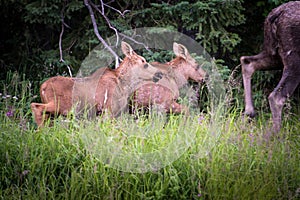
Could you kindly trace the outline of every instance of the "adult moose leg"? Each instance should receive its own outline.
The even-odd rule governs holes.
[[[296,65],[298,64],[299,66],[300,62],[299,58],[298,61],[293,63],[292,65],[288,65],[284,68],[282,77],[279,83],[272,93],[268,97],[271,110],[272,114],[273,126],[273,131],[278,133],[281,127],[282,115],[282,109],[287,98],[292,95],[295,90],[296,89],[300,82],[300,71],[295,69],[300,67]]]
[[[263,51],[259,54],[255,56],[245,57],[241,57],[241,61],[243,70],[243,78],[245,90],[245,102],[246,104],[245,113],[251,116],[254,116],[254,109],[251,94],[251,76],[255,70],[261,69],[264,70],[268,70],[274,67],[277,67],[273,69],[283,69],[283,75],[278,85],[269,97],[269,103],[272,111],[273,127],[273,131],[276,132],[280,131],[282,108],[287,97],[291,95],[299,84],[300,80],[300,53],[299,49],[300,45],[300,1],[290,1],[292,2],[285,3],[271,11],[267,17],[264,24],[264,38]]]
[[[251,87],[251,78],[253,74],[256,70],[264,70],[275,69],[271,67],[280,67],[281,65],[277,60],[277,59],[273,57],[274,58],[271,57],[263,51],[263,52],[254,56],[242,56],[240,59],[242,66],[242,72],[244,88],[245,102],[245,114],[251,117],[252,119],[255,115],[255,111],[253,103]]]

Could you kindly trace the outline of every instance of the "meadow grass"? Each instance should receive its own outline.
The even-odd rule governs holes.
[[[191,114],[188,119],[178,116],[151,115],[146,117],[142,116],[138,119],[126,114],[115,120],[100,118],[92,121],[75,119],[71,117],[55,119],[52,126],[47,126],[38,130],[32,120],[28,102],[32,101],[30,83],[20,81],[19,85],[24,85],[19,94],[25,93],[18,101],[6,98],[1,99],[0,124],[0,175],[0,199],[300,199],[300,130],[299,115],[288,114],[283,123],[283,129],[278,135],[267,138],[269,114],[260,113],[259,117],[250,122],[243,118],[239,109],[232,109],[220,115],[218,121],[213,121],[210,114],[201,113]],[[153,152],[164,152],[154,159],[148,158],[143,160],[160,164],[151,166],[138,163],[141,159],[140,155],[147,155]],[[142,171],[135,171],[135,167]]]

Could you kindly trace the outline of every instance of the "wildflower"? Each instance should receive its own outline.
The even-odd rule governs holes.
[[[205,119],[203,115],[200,115],[198,119],[198,124],[202,125],[201,124],[203,123],[204,119]]]
[[[203,195],[200,193],[199,192],[197,196],[200,197]]]
[[[12,110],[9,110],[6,114],[7,117],[13,117],[14,114]]]
[[[10,98],[12,96],[8,94],[9,95],[3,95],[2,98],[5,99]],[[0,97],[2,95],[1,93]]]
[[[7,112],[6,111],[6,116],[9,117],[13,117],[14,116],[14,112],[12,107],[10,105]]]
[[[31,170],[24,170],[21,174],[24,176],[28,174],[30,171]]]

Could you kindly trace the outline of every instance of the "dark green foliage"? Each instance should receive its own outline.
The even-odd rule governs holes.
[[[231,52],[233,48],[240,42],[240,37],[235,33],[230,30],[230,28],[238,25],[244,22],[244,17],[240,12],[244,9],[241,5],[240,1],[233,1],[216,0],[212,1],[183,1],[151,3],[151,7],[142,10],[134,11],[132,15],[134,16],[132,20],[136,26],[145,26],[145,21],[147,26],[169,26],[173,27],[179,31],[182,32],[199,41],[208,52],[214,55],[218,52],[221,54],[227,51]],[[136,19],[135,15],[139,17],[139,19],[135,20]]]
[[[16,70],[27,75],[30,79],[40,79],[58,74],[68,74],[67,65],[71,68],[72,72],[76,73],[79,67],[80,63],[92,48],[99,43],[92,29],[90,17],[88,12],[82,1],[74,1],[58,0],[42,1],[33,0],[29,1],[1,1],[1,11],[4,19],[1,24],[3,35],[1,43],[1,65],[7,70]],[[232,2],[228,1],[215,0],[213,1],[176,1],[172,2],[168,1],[147,1],[143,2],[137,1],[122,1],[112,2],[108,5],[125,13],[123,17],[117,12],[109,7],[105,7],[105,14],[110,19],[111,23],[119,32],[137,27],[171,27],[176,30],[180,31],[201,42],[208,51],[214,54],[230,51],[240,42],[240,37],[233,31],[228,29],[244,22],[244,16],[240,13],[243,9],[239,1]],[[114,35],[114,32],[110,29],[102,16],[94,10],[97,21],[100,34],[104,38]],[[63,58],[67,62],[61,62],[58,47],[59,36],[61,32],[62,24],[62,18],[65,24],[62,39]],[[2,74],[1,79],[3,79],[5,74]],[[101,4],[96,1],[95,4]]]
[[[26,74],[29,79],[34,80],[40,80],[44,78],[58,74],[62,74],[67,71],[66,65],[77,66],[81,55],[72,53],[72,49],[79,35],[79,26],[82,29],[89,27],[81,24],[85,18],[79,14],[84,11],[82,2],[76,1],[71,2],[59,0],[51,1],[1,1],[1,7],[4,18],[1,24],[3,35],[1,39],[1,65],[7,70],[18,71]],[[59,36],[61,29],[61,21],[63,15],[65,22],[69,28],[65,28],[65,33],[63,37],[64,54],[66,63],[60,63],[58,46]],[[1,74],[2,80],[6,74]]]

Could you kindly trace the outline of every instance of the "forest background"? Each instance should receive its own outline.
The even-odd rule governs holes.
[[[100,36],[105,39],[114,35],[116,30],[120,32],[134,28],[147,27],[162,27],[183,33],[199,42],[211,56],[217,60],[219,70],[226,84],[232,84],[230,88],[235,94],[233,104],[238,103],[237,107],[243,109],[243,90],[239,58],[244,55],[253,55],[260,52],[263,42],[263,26],[265,17],[275,7],[287,1],[283,0],[254,1],[246,0],[208,0],[204,1],[158,0],[144,0],[140,1],[134,0],[127,1],[123,0],[113,0],[104,2],[105,1],[88,1],[93,8]],[[51,76],[61,75],[65,76],[76,75],[82,61],[94,47],[100,43],[94,32],[91,18],[88,10],[83,1],[69,0],[0,0],[2,18],[1,22],[0,55],[0,69],[1,95],[13,95],[9,90],[9,83],[24,80],[30,81],[32,88],[30,88],[32,95],[39,95],[39,85]],[[280,70],[270,72],[258,72],[253,76],[254,102],[255,106],[261,108],[265,111],[269,111],[267,97],[279,81],[281,74]],[[298,89],[291,102],[297,104],[299,97]],[[155,54],[155,61],[163,61],[163,55]],[[143,55],[148,59],[148,55]]]

